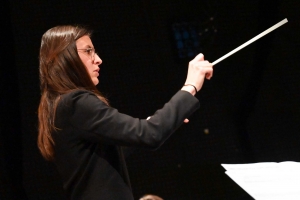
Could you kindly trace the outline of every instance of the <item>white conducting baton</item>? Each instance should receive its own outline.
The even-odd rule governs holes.
[[[235,53],[243,48],[257,40],[267,34],[276,29],[284,24],[288,22],[288,21],[285,17],[285,19],[279,22],[263,32],[251,39],[235,49],[218,59],[211,64],[214,65],[215,65],[221,61]]]

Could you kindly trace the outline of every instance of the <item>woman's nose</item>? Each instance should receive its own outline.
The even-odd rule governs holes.
[[[94,61],[94,63],[98,65],[102,64],[102,59],[97,55],[99,54],[95,54]]]

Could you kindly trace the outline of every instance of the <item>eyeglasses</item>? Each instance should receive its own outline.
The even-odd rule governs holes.
[[[98,54],[96,53],[94,48],[87,48],[85,49],[76,49],[82,51],[86,54],[90,56],[91,56],[91,60],[94,60],[95,58],[95,54]]]

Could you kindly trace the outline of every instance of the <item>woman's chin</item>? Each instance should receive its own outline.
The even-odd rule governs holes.
[[[97,85],[99,82],[98,78],[95,78],[91,81],[93,81],[94,85]]]

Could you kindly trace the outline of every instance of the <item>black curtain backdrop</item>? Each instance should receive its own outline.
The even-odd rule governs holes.
[[[38,53],[42,34],[51,27],[63,24],[82,24],[94,29],[93,42],[102,60],[99,89],[119,111],[136,117],[145,118],[163,106],[182,85],[186,76],[188,61],[193,58],[179,59],[171,27],[175,23],[193,23],[205,30],[213,26],[216,31],[212,34],[205,34],[201,46],[206,59],[212,62],[283,19],[288,18],[288,23],[216,65],[213,78],[205,83],[203,88],[197,95],[202,107],[190,119],[189,123],[181,126],[158,151],[137,150],[127,161],[135,199],[147,193],[152,193],[167,199],[253,199],[224,173],[221,163],[236,163],[300,161],[300,138],[299,134],[300,126],[300,83],[299,52],[300,40],[299,13],[300,3],[295,0],[284,1],[280,0],[229,1],[211,0],[168,0],[164,1],[148,0],[115,2],[107,1],[40,1],[30,0],[24,1],[4,0],[1,7],[1,58],[0,167],[0,199],[66,199],[61,180],[54,165],[41,157],[36,144],[37,136],[37,109],[40,97],[38,73]]]
[[[2,29],[0,33],[1,43],[1,67],[0,72],[1,92],[0,107],[1,105],[0,120],[0,199],[26,199],[25,191],[24,191],[22,183],[22,140],[21,117],[21,113],[19,93],[18,83],[19,81],[15,60],[16,55],[15,54],[14,39],[10,17],[9,5],[7,1],[1,3],[0,11],[1,15],[1,25]]]

